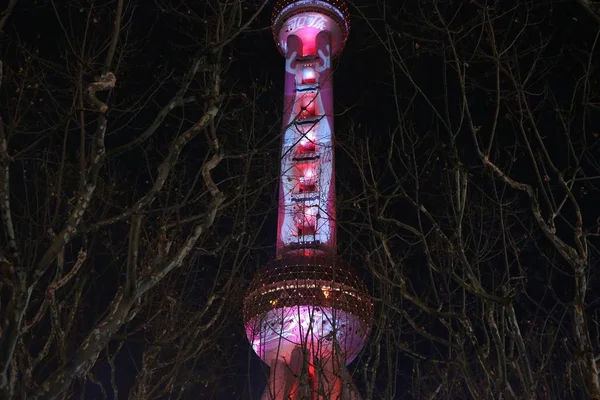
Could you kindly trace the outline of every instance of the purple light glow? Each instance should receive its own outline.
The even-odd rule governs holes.
[[[311,354],[319,354],[323,357],[332,355],[335,345],[339,345],[344,356],[346,364],[350,363],[359,353],[368,334],[370,327],[357,316],[331,307],[323,307],[306,305],[278,308],[248,321],[246,325],[246,334],[255,352],[265,363],[270,364],[277,359],[289,359],[293,350],[298,346],[305,347]]]

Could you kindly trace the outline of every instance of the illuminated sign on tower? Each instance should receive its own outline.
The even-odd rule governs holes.
[[[365,343],[372,321],[372,303],[363,284],[337,256],[336,242],[333,108],[332,61],[343,49],[349,32],[349,12],[343,0],[279,0],[274,8],[272,25],[275,40],[285,59],[285,83],[276,260],[265,266],[254,280],[244,302],[244,319],[247,336],[255,352],[270,368],[270,378],[261,400],[328,399],[360,399],[345,365],[354,359]]]

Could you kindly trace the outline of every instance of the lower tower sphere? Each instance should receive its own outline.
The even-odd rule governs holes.
[[[373,306],[366,288],[347,265],[343,265],[338,259],[321,254],[310,255],[296,254],[285,256],[268,264],[254,280],[244,302],[244,322],[247,336],[255,352],[271,369],[268,387],[263,396],[264,400],[317,398],[322,399],[360,399],[345,368],[357,355],[364,345],[373,321],[372,314]]]

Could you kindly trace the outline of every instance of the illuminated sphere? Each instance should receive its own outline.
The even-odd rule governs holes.
[[[307,29],[316,29],[329,31],[331,35],[333,57],[336,57],[343,49],[349,34],[350,22],[350,14],[345,0],[278,0],[275,5],[272,16],[272,30],[275,41],[280,52],[285,55],[285,46],[288,36],[300,27]],[[318,15],[318,19],[310,17]]]
[[[373,306],[366,287],[348,267],[332,257],[321,255],[308,257],[299,255],[273,261],[268,265],[254,278],[244,302],[244,323],[247,336],[255,352],[264,362],[269,363],[276,359],[289,360],[294,349],[300,346],[324,356],[330,355],[336,342],[348,365],[358,354],[365,342],[373,322]]]

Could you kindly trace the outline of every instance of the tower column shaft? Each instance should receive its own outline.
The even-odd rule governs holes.
[[[335,193],[333,133],[333,90],[331,64],[331,35],[326,30],[312,36],[306,35],[300,30],[297,35],[288,36],[287,41],[284,100],[284,112],[282,142],[277,244],[277,256],[282,256],[291,250],[306,249],[317,249],[335,253],[336,249]],[[302,50],[308,47],[315,50],[313,54],[307,54]]]
[[[312,385],[314,385],[313,392],[317,396],[310,400],[360,400],[361,398],[358,391],[355,386],[347,369],[346,370],[343,354],[335,354],[321,362],[318,366],[316,375]]]
[[[270,365],[270,374],[268,383],[260,400],[287,400],[294,399],[293,395],[296,393],[298,384],[297,384],[295,375],[290,366],[287,362],[281,359],[275,359]]]
[[[343,354],[335,352],[323,358],[318,354],[311,354],[298,345],[293,351],[289,359],[275,359],[270,364],[270,374],[268,384],[260,400],[360,400],[361,398],[358,391],[353,383],[350,375],[345,366]]]

